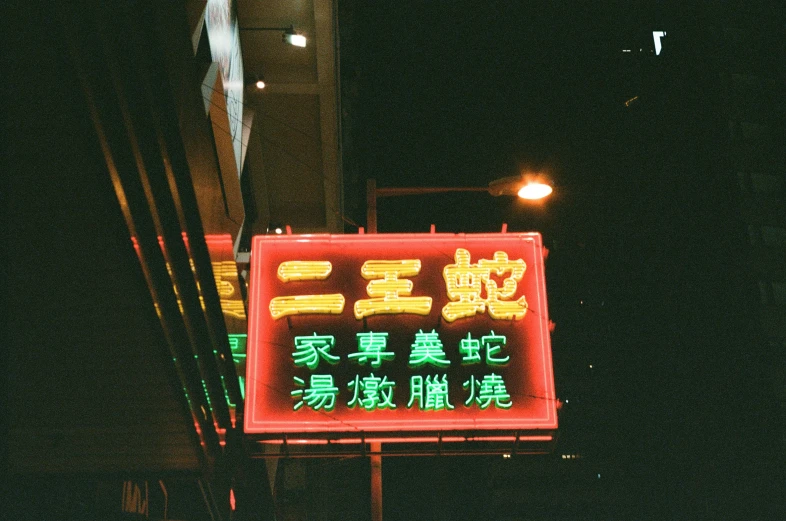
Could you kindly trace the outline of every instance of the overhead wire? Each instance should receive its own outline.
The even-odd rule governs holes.
[[[292,157],[315,173],[320,173],[317,168],[304,162],[286,150],[281,143],[275,141],[262,135],[258,126],[256,127],[247,124],[243,121],[235,116],[229,113],[228,110],[214,103],[212,99],[203,95],[203,99],[209,102],[212,106],[226,114],[230,121],[234,121],[239,123],[248,130],[256,133],[259,138],[277,146],[281,147],[281,151]],[[326,143],[319,138],[312,136],[297,128],[273,117],[266,113],[259,112],[264,116],[286,126],[292,130],[298,132],[324,146]],[[236,137],[232,136],[230,130],[219,126],[220,129],[232,137],[233,141],[239,141],[241,145],[247,145],[247,142],[243,143],[242,136]],[[223,94],[218,90],[211,86],[203,83],[202,85],[209,88],[216,93]],[[338,178],[331,178],[322,174],[323,178],[332,182],[337,182]],[[245,108],[254,109],[241,101],[241,105]]]
[[[327,176],[323,171],[307,163],[294,154],[288,151],[284,145],[264,136],[258,126],[249,125],[235,116],[229,113],[227,109],[215,103],[211,98],[203,94],[203,100],[208,102],[211,106],[227,115],[229,122],[236,121],[251,132],[255,132],[258,138],[273,145],[281,152],[290,157],[310,171],[321,175],[322,179],[334,183],[339,183],[338,178]],[[287,127],[324,146],[325,144],[321,139],[311,135],[289,124],[262,111],[257,111],[262,115]],[[237,137],[233,136],[230,129],[224,128],[217,121],[214,126],[230,137],[234,142],[237,141],[243,146],[247,146],[248,142],[243,142],[242,135]],[[340,210],[330,205],[329,209],[346,223],[359,228],[362,227],[345,216]],[[202,85],[219,94],[226,95],[212,86],[208,84],[202,83]],[[245,103],[241,102],[242,107],[254,109]]]

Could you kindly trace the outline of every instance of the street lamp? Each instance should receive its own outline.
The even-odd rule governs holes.
[[[455,192],[485,192],[493,196],[516,196],[530,201],[543,199],[552,193],[553,189],[548,179],[543,176],[522,175],[507,177],[490,182],[487,187],[399,187],[377,188],[375,179],[367,179],[367,233],[377,233],[377,198],[382,197]]]

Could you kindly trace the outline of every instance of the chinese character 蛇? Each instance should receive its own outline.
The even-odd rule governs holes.
[[[487,310],[491,319],[506,320],[519,320],[523,318],[528,307],[524,296],[514,301],[510,300],[516,293],[517,283],[521,280],[526,269],[526,263],[521,259],[509,260],[506,252],[496,251],[493,259],[481,259],[475,264],[470,263],[470,252],[460,247],[455,253],[455,264],[444,266],[443,275],[450,300],[442,309],[442,317],[450,323],[460,318],[470,317]],[[491,277],[492,273],[501,276],[508,273],[500,288],[495,280]],[[486,298],[481,297],[481,292],[485,288]]]

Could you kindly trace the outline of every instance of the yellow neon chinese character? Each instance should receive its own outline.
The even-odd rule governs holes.
[[[432,297],[414,297],[410,296],[413,286],[412,281],[398,278],[416,276],[421,270],[421,261],[416,259],[405,260],[379,261],[380,260],[366,261],[361,268],[361,274],[367,280],[372,279],[367,286],[367,294],[373,298],[357,300],[354,305],[354,315],[358,319],[377,314],[387,314],[408,313],[426,315],[431,311]]]
[[[224,315],[228,315],[238,319],[245,320],[246,316],[244,304],[242,300],[221,299],[220,304],[222,311]]]
[[[289,315],[306,314],[339,314],[344,310],[345,299],[342,294],[327,294],[325,295],[304,295],[275,297],[270,301],[269,308],[273,319],[278,319]],[[288,261],[280,264],[277,271],[278,278],[284,282],[310,280],[324,280],[332,272],[332,264],[327,261]]]
[[[475,264],[470,264],[470,252],[460,248],[455,251],[455,264],[446,265],[443,270],[448,296],[452,300],[443,307],[442,316],[448,322],[482,313],[487,310],[492,319],[506,319],[519,320],[523,318],[528,307],[524,296],[514,301],[508,300],[516,293],[517,283],[521,280],[526,269],[526,263],[521,259],[509,260],[506,252],[496,251],[493,259],[481,259]],[[502,288],[498,287],[497,282],[491,278],[492,272],[498,276],[509,274],[503,281]],[[484,287],[486,291],[486,298],[481,297],[481,291]]]
[[[332,270],[332,264],[328,261],[288,261],[280,264],[277,271],[277,275],[278,279],[284,282],[304,280],[323,280],[327,278]]]
[[[237,264],[233,261],[221,261],[219,262],[212,262],[213,273],[217,290],[220,297],[229,297],[235,293],[235,285],[231,282],[232,280],[237,281],[238,277],[237,268]]]

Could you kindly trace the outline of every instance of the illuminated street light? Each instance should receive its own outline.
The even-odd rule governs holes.
[[[415,195],[454,192],[485,192],[493,196],[516,196],[529,201],[542,200],[553,192],[549,179],[544,176],[526,174],[518,176],[511,176],[492,181],[487,187],[402,187],[376,188],[376,179],[367,179],[367,232],[372,233],[377,233],[377,217],[376,200],[380,197]]]
[[[528,183],[521,187],[517,193],[518,197],[529,200],[537,200],[545,198],[553,192],[553,188],[549,185],[541,182],[534,181]]]
[[[518,176],[511,176],[503,178],[490,182],[488,188],[482,189],[494,196],[499,196],[503,195],[514,196],[529,200],[537,200],[542,199],[550,195],[553,191],[550,180],[546,177],[541,175],[525,174]]]

